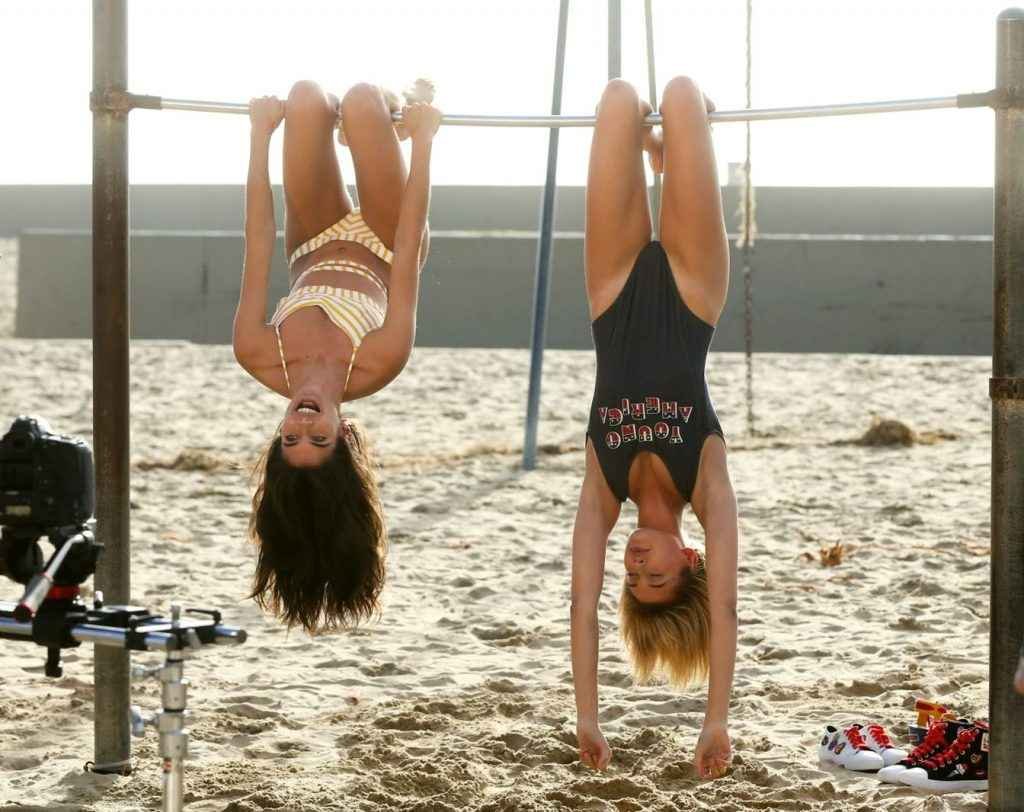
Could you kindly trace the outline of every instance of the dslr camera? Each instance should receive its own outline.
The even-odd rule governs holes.
[[[72,537],[89,543],[74,545],[74,552],[64,557],[54,584],[76,587],[93,573],[101,547],[92,540],[90,521],[95,508],[95,482],[92,452],[83,440],[53,433],[47,422],[38,417],[19,416],[0,440],[0,574],[26,585],[43,569],[43,556],[38,541],[45,535],[58,550]]]

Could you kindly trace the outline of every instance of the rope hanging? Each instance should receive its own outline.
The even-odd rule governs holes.
[[[742,250],[743,264],[745,332],[744,336],[746,381],[746,414],[748,435],[756,434],[754,404],[753,373],[753,273],[752,255],[757,234],[756,207],[751,168],[751,124],[748,120],[745,125],[746,147],[743,175],[744,191],[738,214],[741,219],[740,235],[737,240],[737,247]],[[747,109],[752,108],[752,0],[746,0],[746,69],[745,84]]]

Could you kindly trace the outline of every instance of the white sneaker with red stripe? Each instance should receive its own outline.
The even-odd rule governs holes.
[[[908,752],[895,746],[884,727],[878,724],[869,724],[862,728],[861,732],[867,745],[873,752],[877,753],[882,757],[885,767],[895,764],[903,759],[907,758]]]
[[[818,752],[820,760],[836,764],[849,770],[860,771],[877,771],[884,766],[883,757],[869,747],[862,733],[861,725],[853,725],[841,730],[829,725],[825,729],[819,744]]]

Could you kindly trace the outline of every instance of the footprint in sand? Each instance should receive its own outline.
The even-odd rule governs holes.
[[[506,678],[490,679],[485,682],[484,687],[493,692],[505,694],[516,694],[525,692],[525,688],[522,684]]]
[[[413,713],[404,713],[391,716],[384,716],[374,720],[373,725],[377,728],[383,730],[410,731],[444,731],[450,726],[450,720],[442,716],[424,716]]]
[[[513,623],[503,623],[490,627],[477,627],[472,629],[472,633],[480,640],[504,647],[526,645],[536,639],[537,634],[522,629]]]
[[[402,667],[393,662],[384,662],[365,665],[359,667],[360,672],[366,676],[376,677],[387,676],[406,675],[414,673],[411,669]]]
[[[581,800],[588,798],[597,798],[612,801],[634,799],[657,793],[653,784],[645,779],[634,779],[622,777],[617,777],[605,780],[593,778],[574,782],[569,789]]]
[[[276,711],[258,707],[250,702],[242,702],[225,704],[222,708],[222,712],[249,719],[260,720],[268,719],[281,720],[284,718],[282,714]]]

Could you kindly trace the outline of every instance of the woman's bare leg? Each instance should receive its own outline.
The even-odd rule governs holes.
[[[314,81],[300,81],[293,86],[286,102],[285,114],[283,171],[286,209],[285,243],[288,256],[300,244],[346,216],[353,208],[344,184],[334,145],[334,128],[337,118],[337,99],[326,94]]]
[[[641,103],[635,89],[627,82],[615,78],[607,85],[599,104],[590,155],[586,195],[585,253],[586,282],[592,320],[604,312],[620,293],[638,254],[651,239],[651,224],[642,151],[645,135]]]
[[[367,223],[388,247],[392,248],[407,177],[407,170],[388,106],[379,87],[368,84],[357,84],[348,91],[340,103],[344,133],[354,162],[360,209]]]
[[[660,112],[663,118],[663,183],[660,238],[669,258],[677,284],[685,302],[696,315],[711,324],[716,324],[726,301],[729,277],[729,252],[713,145],[704,97],[697,85],[687,77],[675,77],[665,88]]]

